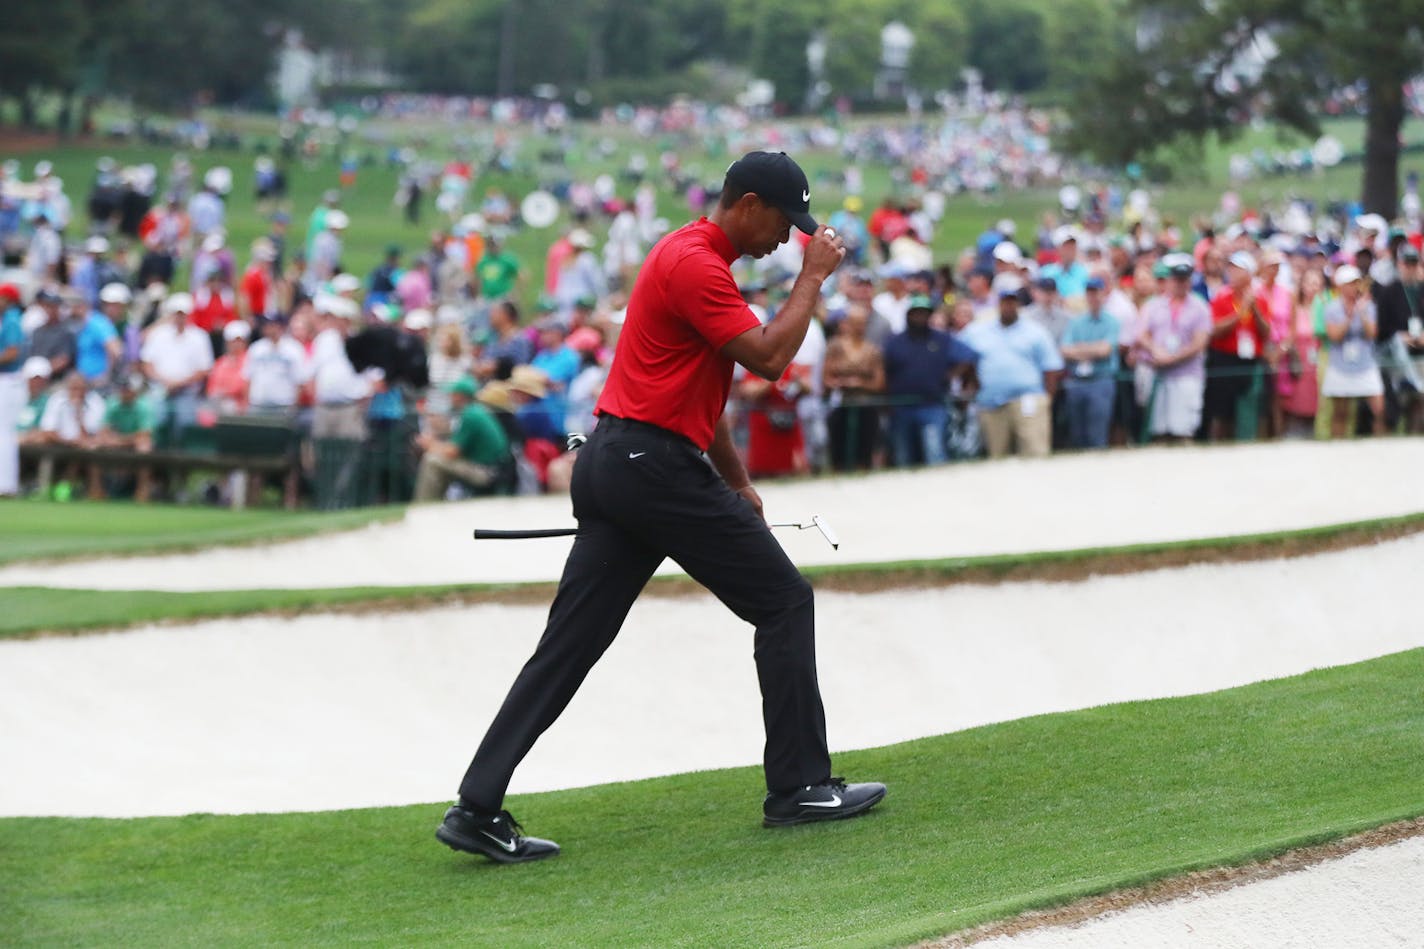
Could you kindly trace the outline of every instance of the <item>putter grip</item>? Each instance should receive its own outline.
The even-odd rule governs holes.
[[[474,539],[533,539],[566,536],[571,536],[577,534],[577,528],[559,528],[553,529],[518,530],[474,529]]]

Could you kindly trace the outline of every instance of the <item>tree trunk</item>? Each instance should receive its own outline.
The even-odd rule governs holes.
[[[20,122],[24,128],[32,130],[36,128],[38,123],[36,105],[32,90],[26,88],[19,97],[20,111]]]
[[[75,92],[71,90],[67,90],[63,93],[62,104],[56,120],[56,133],[61,140],[70,138]]]
[[[1365,211],[1380,214],[1390,221],[1398,214],[1399,184],[1400,133],[1405,113],[1401,82],[1370,81],[1366,98],[1368,109],[1365,143],[1362,201]]]

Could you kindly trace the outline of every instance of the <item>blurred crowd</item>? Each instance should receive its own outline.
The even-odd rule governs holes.
[[[67,444],[94,450],[66,479],[91,495],[175,491],[154,481],[162,466],[115,478],[103,465],[108,454],[194,450],[217,421],[238,417],[292,429],[313,500],[321,507],[565,489],[573,456],[567,436],[588,431],[624,319],[627,294],[643,256],[665,230],[648,178],[565,182],[548,213],[491,190],[421,247],[389,246],[375,265],[358,271],[343,246],[353,222],[335,189],[297,223],[279,209],[283,185],[275,166],[259,159],[252,174],[258,204],[268,200],[269,233],[241,248],[229,246],[225,221],[233,173],[174,161],[159,197],[156,169],[99,164],[81,215],[48,165],[6,166],[0,182],[0,237],[6,269],[0,295],[0,496],[22,490],[17,444]],[[842,203],[823,217],[848,245],[847,263],[828,281],[805,344],[782,378],[771,382],[738,371],[729,408],[752,475],[760,478],[1165,441],[1418,432],[1424,424],[1424,279],[1417,219],[1315,215],[1315,208],[1239,209],[1182,226],[1160,218],[1146,195],[1065,188],[1031,234],[997,220],[951,261],[931,251],[944,206],[927,185],[983,168],[983,147],[951,148],[940,138],[922,178],[872,204],[841,181]],[[800,268],[800,234],[766,258],[733,265],[749,308],[771,321]],[[505,239],[532,212],[566,219],[540,260],[520,260]],[[873,146],[924,155],[930,139],[896,132]],[[694,214],[717,198],[706,192],[688,198]],[[1009,154],[993,166],[1016,174]]]

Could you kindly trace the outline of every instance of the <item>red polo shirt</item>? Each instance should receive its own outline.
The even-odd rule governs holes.
[[[709,446],[729,393],[734,363],[719,352],[723,345],[760,323],[740,295],[728,265],[739,256],[721,228],[704,218],[665,237],[651,250],[636,279],[608,378],[595,412],[649,423],[684,435],[704,450]]]
[[[1212,339],[1209,345],[1211,349],[1233,355],[1240,355],[1244,350],[1241,336],[1250,336],[1249,351],[1253,354],[1251,358],[1263,357],[1265,343],[1256,320],[1248,313],[1242,312],[1236,330]],[[1231,288],[1227,286],[1220,290],[1211,302],[1213,323],[1219,324],[1233,317],[1241,309]],[[1268,302],[1258,295],[1253,304],[1255,310],[1269,324],[1272,317]]]

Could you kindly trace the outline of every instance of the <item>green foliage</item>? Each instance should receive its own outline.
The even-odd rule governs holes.
[[[1391,215],[1396,210],[1398,138],[1404,115],[1400,86],[1417,71],[1424,54],[1424,0],[1385,4],[1321,0],[1230,0],[1204,5],[1194,0],[1125,0],[1123,18],[1139,24],[1139,43],[1115,46],[1083,83],[1084,93],[1068,104],[1073,125],[1068,145],[1109,164],[1121,164],[1183,139],[1199,140],[1210,134],[1228,141],[1240,134],[1251,116],[1260,114],[1310,135],[1319,135],[1319,104],[1333,88],[1363,82],[1373,131],[1366,143],[1365,204]]]
[[[1044,16],[1041,5],[1030,0],[966,0],[969,24],[968,52],[969,64],[980,71],[988,87],[1005,91],[1024,92],[1039,88],[1045,83],[1050,71],[1044,37]]]
[[[1424,651],[1418,651],[1201,696],[1116,705],[1018,721],[836,757],[838,771],[888,782],[889,796],[873,813],[855,820],[772,832],[759,827],[760,771],[742,768],[513,798],[509,805],[533,833],[559,840],[565,853],[543,863],[508,868],[444,849],[432,839],[442,804],[322,813],[116,820],[0,819],[0,941],[7,945],[122,945],[817,946],[898,946],[1024,911],[1211,866],[1259,859],[1424,812],[1424,758],[1419,754],[1424,715],[1418,696]],[[469,729],[450,724],[457,746]]]
[[[623,0],[312,0],[296,5],[277,0],[228,0],[221,4],[171,0],[14,0],[0,44],[0,94],[20,95],[30,86],[59,91],[88,88],[130,96],[146,108],[185,109],[199,101],[265,103],[276,47],[287,28],[300,28],[311,46],[360,55],[377,52],[413,89],[452,94],[528,93],[536,84],[627,93],[632,100],[664,97],[668,89],[700,95],[702,88],[668,82],[697,63],[722,62],[773,82],[781,105],[800,109],[810,80],[804,48],[818,31],[829,43],[825,77],[835,94],[867,99],[880,61],[880,29],[893,19],[907,24],[917,35],[909,72],[910,84],[928,93],[956,85],[964,65],[976,65],[994,88],[1029,92],[1077,69],[1073,59],[1097,52],[1103,34],[1121,21],[1101,15],[1108,0],[1068,0],[1071,17],[1047,0],[951,0],[928,4],[902,0]]]

